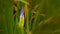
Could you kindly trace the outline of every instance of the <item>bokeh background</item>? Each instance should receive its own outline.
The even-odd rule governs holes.
[[[0,0],[0,34],[60,34],[60,0]],[[21,14],[23,13],[23,15],[21,18]],[[23,25],[22,26],[22,24],[23,24]]]

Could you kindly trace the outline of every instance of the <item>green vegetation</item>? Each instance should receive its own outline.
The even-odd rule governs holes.
[[[16,4],[17,4],[17,8],[16,17],[14,21],[13,10],[13,5],[14,5],[12,0],[0,0],[0,34],[60,34],[60,0],[21,0],[23,1],[18,0]],[[26,14],[24,25],[22,30],[20,26],[19,28],[19,21],[20,17],[19,19],[20,13],[20,11],[22,7],[26,7],[24,6],[28,4],[29,2],[29,7],[28,5],[29,9],[27,9],[28,11],[27,16]],[[24,31],[23,33],[21,32]]]
[[[3,0],[5,1],[1,0],[0,1],[0,34],[13,34],[13,27],[14,23],[13,14],[13,2],[10,0]]]

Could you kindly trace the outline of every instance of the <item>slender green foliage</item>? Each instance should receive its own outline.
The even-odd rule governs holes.
[[[13,15],[13,2],[10,0],[3,0],[5,1],[1,0],[0,1],[0,25],[1,27],[0,28],[1,28],[3,29],[1,29],[0,30],[1,30],[0,33],[1,34],[13,34],[13,26],[14,22]]]
[[[14,22],[13,11],[13,1],[11,0],[3,0],[5,1],[1,0],[0,1],[0,34],[23,34],[21,33],[26,34],[60,34],[60,0],[28,0],[30,1],[26,0],[17,0],[17,10],[16,15],[16,19]],[[27,5],[28,3],[30,7],[29,6],[29,11],[27,8],[28,11],[27,16],[26,16],[23,28],[19,27],[19,23],[20,15],[21,7],[23,6],[24,8],[26,4]],[[28,1],[28,2],[27,3],[27,1]],[[30,2],[30,3],[29,4],[29,2]],[[25,32],[22,32],[23,31]]]

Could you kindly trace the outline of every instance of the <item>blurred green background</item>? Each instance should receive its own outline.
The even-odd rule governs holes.
[[[0,0],[0,34],[60,34],[60,0]],[[23,23],[25,24],[21,27],[19,27],[19,23],[22,23],[23,24],[22,22],[19,22],[21,18],[20,19],[20,15],[22,7],[24,7],[24,20],[21,20],[25,22]],[[15,16],[14,17],[14,15],[15,15]],[[20,24],[20,26],[21,26],[21,25]]]

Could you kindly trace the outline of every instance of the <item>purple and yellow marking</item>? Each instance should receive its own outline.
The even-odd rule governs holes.
[[[19,26],[23,27],[24,25],[24,9],[23,6],[20,13],[20,17]]]

